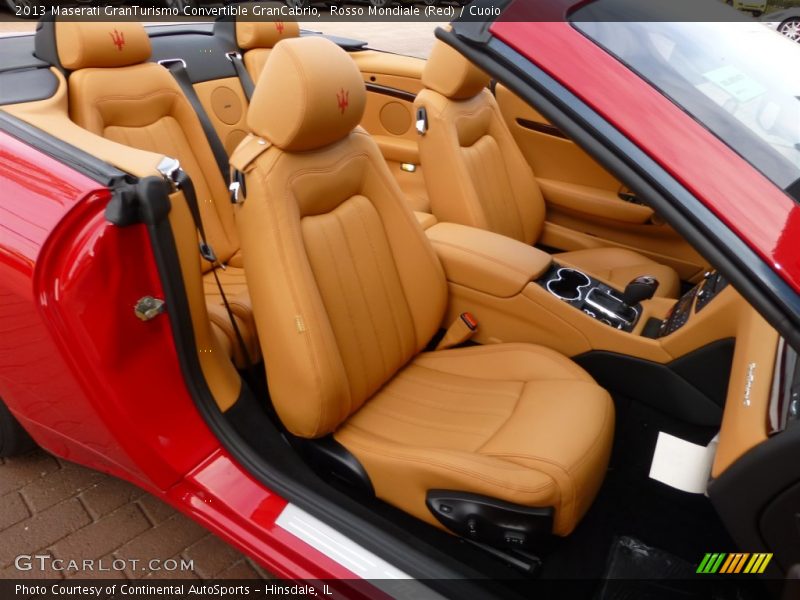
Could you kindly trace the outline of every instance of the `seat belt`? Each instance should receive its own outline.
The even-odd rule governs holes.
[[[445,350],[459,345],[467,341],[474,336],[477,331],[479,325],[477,320],[470,312],[463,312],[459,316],[449,327],[441,340],[436,347],[435,351]]]
[[[229,184],[229,174],[228,155],[213,125],[194,88],[183,59],[165,59],[157,62],[168,69],[171,73],[195,112],[200,122],[226,186]]]
[[[224,270],[225,266],[219,261],[211,245],[207,242],[195,189],[190,177],[181,169],[177,160],[171,159],[165,159],[171,161],[168,165],[164,161],[158,168],[163,176],[173,185],[174,189],[182,191],[193,220],[200,241],[199,250],[202,258],[212,265],[212,272],[226,311],[231,322],[234,333],[245,361],[245,365],[253,380],[254,386],[256,382],[253,363],[245,341],[229,303],[223,287],[216,271],[217,265]]]
[[[238,77],[248,102],[249,103],[253,94],[255,86],[253,81],[243,62],[241,53],[234,51],[226,53],[226,57],[230,60]]]

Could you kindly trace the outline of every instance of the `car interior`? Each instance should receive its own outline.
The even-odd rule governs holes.
[[[777,399],[773,383],[793,355],[774,328],[704,258],[637,194],[520,97],[440,40],[427,61],[373,50],[362,42],[301,31],[295,23],[222,20],[210,24],[147,27],[137,23],[41,22],[34,37],[13,39],[16,69],[0,73],[2,111],[139,178],[162,176],[171,183],[169,220],[179,259],[174,277],[183,281],[197,362],[221,416],[267,464],[283,451],[299,458],[320,491],[332,489],[355,502],[370,519],[445,552],[484,576],[513,578],[601,577],[607,567],[609,548],[626,535],[691,563],[713,548],[736,548],[708,497],[676,490],[647,476],[659,431],[702,445],[717,440],[712,479],[786,424],[786,416],[767,418]],[[770,377],[746,377],[753,361]]]

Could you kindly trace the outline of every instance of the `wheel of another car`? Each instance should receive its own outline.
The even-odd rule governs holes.
[[[39,0],[4,0],[5,4],[12,15],[18,15],[23,18],[30,19],[34,19],[42,16],[34,9],[41,4]]]
[[[4,403],[0,399],[0,458],[15,456],[26,452],[34,448],[35,444],[31,438],[8,409]]]
[[[439,4],[440,4],[441,0],[423,0],[424,4],[428,6],[435,6]]]
[[[800,17],[794,17],[784,21],[779,25],[778,30],[779,32],[793,41],[800,42]]]

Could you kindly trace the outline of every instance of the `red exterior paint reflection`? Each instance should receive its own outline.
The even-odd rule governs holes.
[[[104,210],[110,196],[107,190],[12,138],[5,136],[0,137],[0,175],[4,194],[0,259],[0,295],[0,395],[42,446],[66,458],[132,480],[148,488],[167,489],[219,445],[197,413],[183,383],[166,315],[144,324],[132,312],[137,299],[145,295],[164,296],[144,226],[118,228],[105,221]]]
[[[497,22],[491,28],[492,33],[557,80],[611,123],[663,167],[721,219],[748,244],[796,291],[800,292],[800,220],[797,204],[726,145],[660,93],[566,22],[555,20],[551,22]],[[511,9],[521,14],[531,10],[531,3],[517,0]],[[547,0],[547,4],[563,5],[572,3]]]

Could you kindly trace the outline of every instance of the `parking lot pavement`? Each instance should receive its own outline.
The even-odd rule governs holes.
[[[204,578],[257,579],[268,578],[268,574],[246,557],[161,501],[126,482],[53,457],[42,451],[38,450],[24,456],[0,461],[0,579],[88,577],[139,579],[166,577],[175,578]],[[110,571],[58,571],[47,565],[45,569],[19,570],[15,564],[19,555],[47,555],[66,562],[92,560],[96,570],[101,560],[105,568],[116,567]],[[182,564],[188,566],[181,570],[166,570]],[[18,563],[23,569],[28,564],[24,559]],[[152,560],[160,561],[155,565],[149,565]],[[162,571],[149,568],[162,566]]]
[[[112,575],[133,579],[152,577],[229,578],[235,579],[264,578],[269,575],[240,553],[170,507],[128,483],[55,458],[42,451],[35,451],[25,456],[0,461],[0,578],[49,577],[59,578],[76,574],[53,571],[18,571],[13,563],[19,554],[48,554],[58,559],[104,559],[105,566],[115,559],[164,560],[169,559],[193,561],[193,570],[181,572],[153,572],[129,569]],[[374,48],[423,57],[428,55],[433,42],[434,23],[302,23],[304,28],[365,40]],[[0,34],[33,30],[35,24],[28,22],[0,23]],[[91,572],[81,572],[80,577],[93,577]],[[106,578],[111,574],[104,572],[93,574]]]

